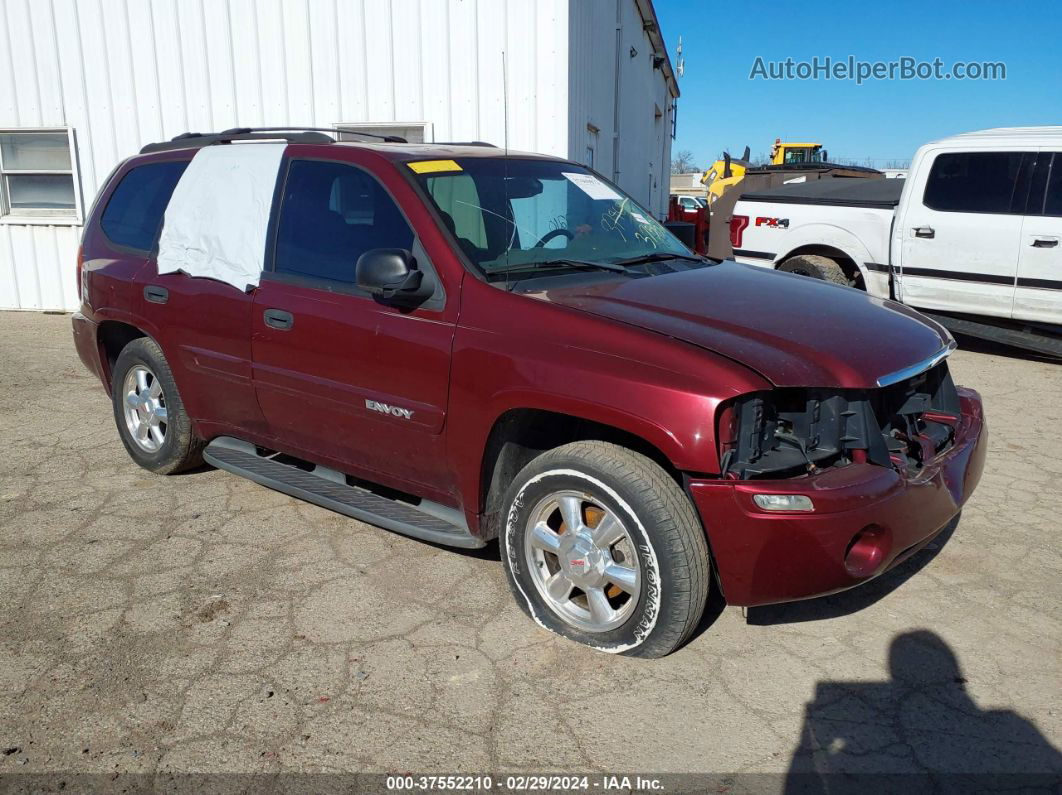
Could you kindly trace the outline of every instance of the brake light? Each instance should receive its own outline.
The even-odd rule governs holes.
[[[85,301],[84,267],[83,250],[83,246],[79,246],[77,254],[76,265],[76,273],[78,297],[81,301]]]
[[[732,247],[738,248],[742,245],[743,233],[749,224],[749,216],[741,215],[734,215],[730,220],[730,240]]]

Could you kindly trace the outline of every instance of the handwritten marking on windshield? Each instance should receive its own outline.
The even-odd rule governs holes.
[[[611,209],[602,215],[601,224],[602,228],[609,232],[614,232],[618,234],[623,242],[628,241],[620,225],[625,209],[629,199],[626,198],[621,201],[614,203]]]

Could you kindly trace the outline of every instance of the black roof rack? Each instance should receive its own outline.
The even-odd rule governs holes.
[[[257,128],[240,128],[241,131],[250,132],[282,132],[287,131],[327,133],[331,136],[346,135],[355,135],[391,143],[409,143],[404,137],[389,135],[382,135],[354,130],[339,128],[307,127],[261,127]]]
[[[382,136],[350,130],[339,130],[328,128],[302,127],[245,127],[228,129],[219,133],[198,133],[186,132],[175,137],[169,141],[147,144],[139,152],[143,154],[189,148],[198,148],[237,141],[274,140],[280,139],[293,143],[306,143],[310,144],[335,143],[337,134],[358,135],[387,142],[406,143],[405,139],[395,136]]]
[[[458,142],[434,142],[429,145],[444,146],[470,146],[481,147],[498,148],[496,145],[488,142],[480,141],[462,141]]]

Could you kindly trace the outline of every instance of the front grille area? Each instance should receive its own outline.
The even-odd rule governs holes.
[[[743,479],[793,477],[853,463],[865,462],[894,468],[911,476],[951,445],[959,418],[959,399],[945,361],[912,378],[884,388],[856,390],[786,388],[747,394],[725,405],[718,417],[722,476]]]

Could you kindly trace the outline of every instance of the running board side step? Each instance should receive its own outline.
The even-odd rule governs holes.
[[[922,311],[923,314],[941,324],[954,333],[959,333],[997,343],[1011,346],[1049,356],[1062,357],[1062,337],[1030,330],[979,322],[971,319]]]
[[[388,498],[359,487],[348,485],[342,473],[319,465],[308,471],[259,454],[254,444],[231,437],[218,437],[207,445],[203,453],[204,459],[213,466],[241,476],[267,487],[353,518],[411,537],[438,544],[471,549],[485,547],[485,541],[471,533],[461,511],[427,501],[415,505]]]

